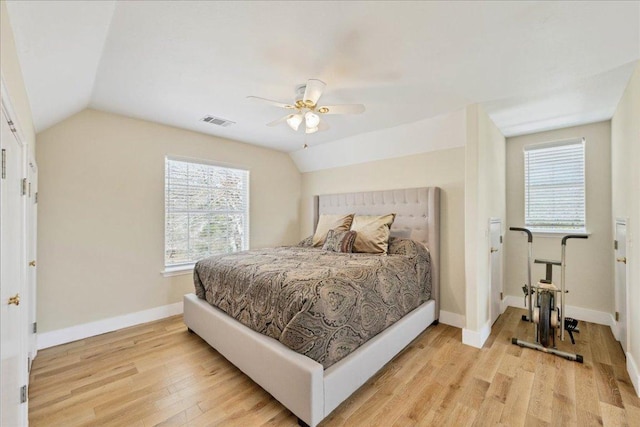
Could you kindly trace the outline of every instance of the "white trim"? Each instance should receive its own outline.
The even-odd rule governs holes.
[[[179,276],[184,275],[193,274],[194,266],[195,268],[195,263],[191,264],[172,267],[167,267],[163,270],[160,273],[165,277]]]
[[[465,325],[465,316],[457,313],[441,310],[440,309],[439,322],[441,323],[462,329]]]
[[[575,306],[566,305],[566,315],[580,320],[612,327],[611,328],[615,336],[615,322],[611,313],[604,312]],[[524,297],[506,296],[503,300],[503,305],[505,308],[509,306],[521,308],[526,308],[524,305]]]
[[[485,324],[480,331],[476,331],[464,328],[462,330],[462,343],[476,348],[482,348],[482,347],[488,338],[491,332],[491,323],[489,319]]]
[[[637,396],[640,397],[640,371],[630,351],[626,353],[627,365],[627,371],[629,375],[635,389]]]
[[[169,317],[183,313],[183,301],[176,303],[128,314],[61,329],[37,334],[37,348],[42,349],[90,337],[132,326]]]

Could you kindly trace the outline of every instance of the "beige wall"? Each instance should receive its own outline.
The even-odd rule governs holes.
[[[527,145],[573,138],[586,137],[585,159],[586,165],[586,215],[587,229],[590,235],[588,240],[570,240],[567,245],[567,261],[566,284],[569,293],[565,302],[569,305],[609,313],[613,312],[613,262],[611,254],[612,247],[611,190],[611,173],[610,122],[603,122],[522,136],[507,139],[507,224],[511,227],[524,225],[524,171],[523,148]],[[506,294],[521,298],[523,294],[520,288],[526,281],[527,246],[526,237],[520,233],[506,231]],[[534,258],[560,260],[561,252],[561,237],[545,237],[534,234],[533,245]],[[545,276],[544,265],[534,264],[531,277],[534,282]],[[554,267],[554,281],[559,283],[560,279],[559,269]]]
[[[464,263],[464,147],[407,156],[302,174],[302,198],[300,222],[301,226],[300,233],[301,238],[312,234],[312,199],[314,195],[361,191],[384,190],[428,186],[438,186],[442,188],[441,225],[441,282],[442,294],[441,310],[464,315],[465,306],[464,293],[464,271],[462,267]]]
[[[490,302],[491,288],[489,223],[491,218],[505,218],[505,139],[499,130],[479,105],[467,106],[467,132],[465,186],[465,244],[466,306],[466,330],[479,332],[484,328],[486,333],[490,324]],[[482,338],[476,343],[481,344]]]
[[[628,359],[634,360],[637,370],[640,366],[640,249],[637,241],[640,236],[640,81],[640,64],[635,70],[613,117],[611,123],[612,175],[612,219],[619,218],[628,218],[627,229],[627,282],[628,290],[627,299],[629,303],[628,322],[629,328]],[[636,392],[640,394],[640,375],[636,372],[635,384]]]
[[[232,141],[93,110],[84,111],[41,133],[37,137],[39,170],[38,323],[42,332],[49,331],[174,303],[194,288],[191,275],[164,278],[159,272],[163,270],[164,234],[164,159],[166,155],[177,155],[247,167],[250,171],[250,234],[251,248],[296,243],[299,235],[298,213],[301,176],[287,154]]]
[[[15,116],[13,119],[18,124],[24,143],[28,144],[31,158],[35,158],[35,136],[31,110],[24,83],[15,45],[13,34],[8,15],[6,3],[3,0],[0,4],[0,66],[2,78],[9,95]]]

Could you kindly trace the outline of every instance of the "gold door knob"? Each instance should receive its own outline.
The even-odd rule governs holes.
[[[8,301],[8,305],[14,305],[18,306],[20,303],[20,298],[19,294],[17,294],[14,296],[9,298]]]
[[[29,266],[34,267],[36,266],[36,262],[37,261],[33,260],[29,262]]]
[[[621,262],[625,264],[626,264],[627,260],[626,257],[620,257],[616,259],[617,262]]]
[[[493,248],[493,247],[490,249],[491,253],[497,252],[499,249],[497,248]]]

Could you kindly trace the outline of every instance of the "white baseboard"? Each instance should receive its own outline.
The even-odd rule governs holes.
[[[614,327],[615,323],[614,319],[611,313],[604,312],[568,305],[566,305],[566,316],[580,320],[612,327],[611,328],[615,335]],[[526,308],[524,305],[524,297],[507,296],[502,300],[503,310],[508,306],[522,308]]]
[[[440,314],[439,319],[440,323],[446,324],[452,326],[459,328],[464,328],[465,324],[465,316],[463,315],[451,312],[440,310]]]
[[[124,328],[144,323],[161,319],[183,313],[183,301],[177,303],[119,316],[57,330],[37,334],[37,348],[42,349],[94,336]]]
[[[636,392],[639,398],[640,396],[640,371],[631,353],[627,351],[626,355],[627,363],[627,371],[629,375]]]
[[[491,332],[491,322],[487,321],[480,331],[476,331],[464,328],[462,330],[462,343],[476,348],[482,348],[482,347],[488,338]]]

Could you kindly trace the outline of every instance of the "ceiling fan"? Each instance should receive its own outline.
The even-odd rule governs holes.
[[[247,98],[263,101],[268,103],[291,111],[290,113],[274,121],[266,124],[269,126],[275,126],[281,123],[286,122],[294,131],[298,131],[300,125],[304,122],[305,133],[309,134],[328,129],[329,127],[327,123],[321,119],[321,115],[336,114],[359,114],[365,112],[365,106],[361,104],[317,105],[326,84],[319,79],[309,79],[306,84],[301,84],[296,87],[296,94],[295,103],[289,104],[254,96],[248,96]]]

